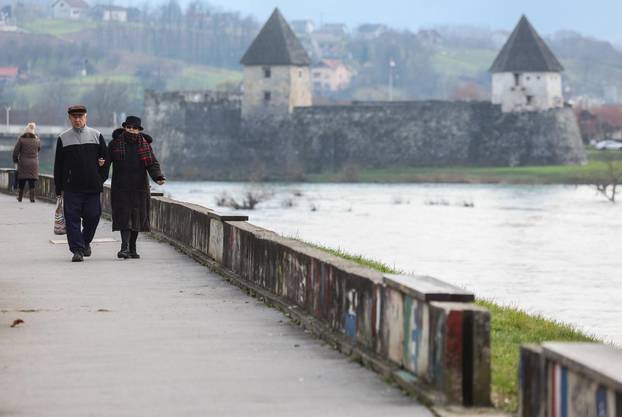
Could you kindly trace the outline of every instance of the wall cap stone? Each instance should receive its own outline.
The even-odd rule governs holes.
[[[218,213],[214,211],[203,206],[191,203],[182,202],[177,200],[170,199],[165,197],[153,196],[151,197],[157,199],[160,201],[165,202],[171,204],[182,206],[187,208],[201,213],[206,215],[210,218],[213,218],[222,221],[248,221],[248,216],[241,215],[225,214]]]
[[[456,302],[473,302],[475,299],[473,293],[468,292],[461,288],[435,278],[429,276],[417,275],[389,274],[384,274],[384,282],[389,286],[397,289],[417,299],[427,302],[433,301]]]
[[[451,302],[435,301],[430,302],[430,306],[448,311],[470,311],[484,313],[490,315],[490,312],[486,308],[473,303],[467,302]]]
[[[383,284],[383,277],[382,273],[357,263],[337,256],[315,247],[308,243],[281,236],[273,232],[251,224],[246,222],[227,222],[231,226],[252,234],[258,239],[268,240],[285,247],[291,251],[314,259],[338,269],[349,274],[368,279],[376,284]]]
[[[595,380],[596,382],[603,383],[617,390],[622,390],[622,350],[609,345],[596,343],[576,343],[554,342],[547,342],[542,344],[544,358],[555,361],[562,365],[584,374]]]

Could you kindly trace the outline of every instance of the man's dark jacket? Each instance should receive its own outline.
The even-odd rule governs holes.
[[[62,133],[57,140],[54,169],[55,193],[59,196],[63,191],[87,193],[99,193],[103,191],[103,183],[107,180],[110,165],[106,143],[101,133],[93,128],[85,127],[81,129],[72,128]],[[101,168],[98,163],[98,158],[103,158],[106,162]]]

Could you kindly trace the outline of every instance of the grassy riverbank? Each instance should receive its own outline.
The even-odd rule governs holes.
[[[608,171],[607,160],[613,160],[617,164],[622,164],[622,151],[601,151],[590,149],[587,151],[588,159],[587,164],[583,165],[530,166],[512,167],[408,167],[377,169],[366,169],[354,167],[350,167],[338,172],[328,172],[307,175],[306,179],[310,182],[351,182],[374,183],[496,183],[519,184],[592,184],[606,177]]]
[[[477,304],[490,310],[492,320],[491,327],[492,362],[492,397],[495,407],[511,412],[516,411],[518,406],[518,373],[519,349],[522,344],[533,343],[540,343],[546,341],[561,341],[578,342],[587,341],[598,342],[599,340],[583,333],[568,325],[524,312],[517,308],[501,306],[493,301],[485,300],[477,300]],[[343,251],[314,245],[319,248],[340,257],[348,259],[368,267],[387,273],[397,273],[395,269],[379,261],[367,259],[361,256],[349,254]]]

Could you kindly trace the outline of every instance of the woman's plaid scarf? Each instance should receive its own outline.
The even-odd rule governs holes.
[[[113,161],[121,161],[125,160],[126,152],[126,143],[135,143],[137,146],[137,153],[139,160],[143,161],[144,165],[148,167],[153,164],[155,159],[152,152],[151,147],[143,135],[139,133],[135,134],[124,131],[119,138],[113,140],[111,144],[111,155]]]

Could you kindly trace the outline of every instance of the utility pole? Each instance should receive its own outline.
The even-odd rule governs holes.
[[[10,113],[11,107],[9,106],[5,106],[6,116],[6,125],[8,131],[10,124]]]
[[[395,68],[396,64],[393,58],[390,58],[389,63],[389,88],[388,86],[389,92],[389,101],[393,101],[393,85],[394,81],[393,76],[393,69]]]

